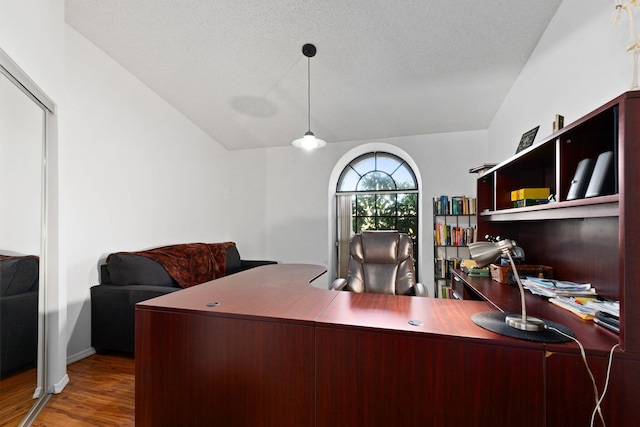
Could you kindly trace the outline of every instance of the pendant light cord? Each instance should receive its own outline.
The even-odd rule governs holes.
[[[310,44],[305,44],[302,48],[303,55],[307,57],[307,121],[308,129],[304,136],[293,141],[292,144],[296,147],[311,150],[326,146],[326,141],[315,137],[315,136],[311,130],[311,81],[310,60],[316,53],[316,49],[314,45]]]
[[[308,67],[308,132],[310,132],[310,57],[307,57]]]

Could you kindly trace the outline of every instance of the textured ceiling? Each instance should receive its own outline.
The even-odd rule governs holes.
[[[497,0],[339,0],[311,1],[297,0],[66,0],[66,22],[228,149],[284,146],[307,131],[307,59],[301,53],[302,44],[314,43],[318,52],[311,60],[311,130],[329,143],[442,132],[486,129],[533,50],[562,0]]]

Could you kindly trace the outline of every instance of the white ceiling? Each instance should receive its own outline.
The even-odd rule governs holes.
[[[329,143],[487,128],[562,0],[529,1],[525,0],[217,0],[66,0],[66,22],[152,89],[227,149],[283,146],[307,132],[307,59],[301,52],[302,44],[313,43],[318,49],[311,61],[311,130]]]

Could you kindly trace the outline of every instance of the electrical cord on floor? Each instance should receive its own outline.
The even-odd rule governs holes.
[[[561,331],[554,327],[549,326],[547,329],[552,330],[574,341],[578,344],[583,361],[593,384],[595,400],[596,403],[591,416],[590,426],[593,427],[595,418],[597,412],[602,422],[603,427],[607,427],[601,410],[601,404],[607,391],[609,382],[614,349],[620,345],[616,344],[610,349],[605,383],[602,395],[599,394],[594,376],[588,364],[585,351],[583,345],[576,338]]]

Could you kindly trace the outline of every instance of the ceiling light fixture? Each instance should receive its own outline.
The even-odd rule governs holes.
[[[312,44],[305,44],[302,48],[302,53],[307,57],[308,79],[308,126],[308,130],[302,138],[295,139],[292,143],[293,146],[307,150],[311,150],[324,147],[327,144],[324,140],[316,138],[310,128],[310,58],[316,55],[316,47]]]

